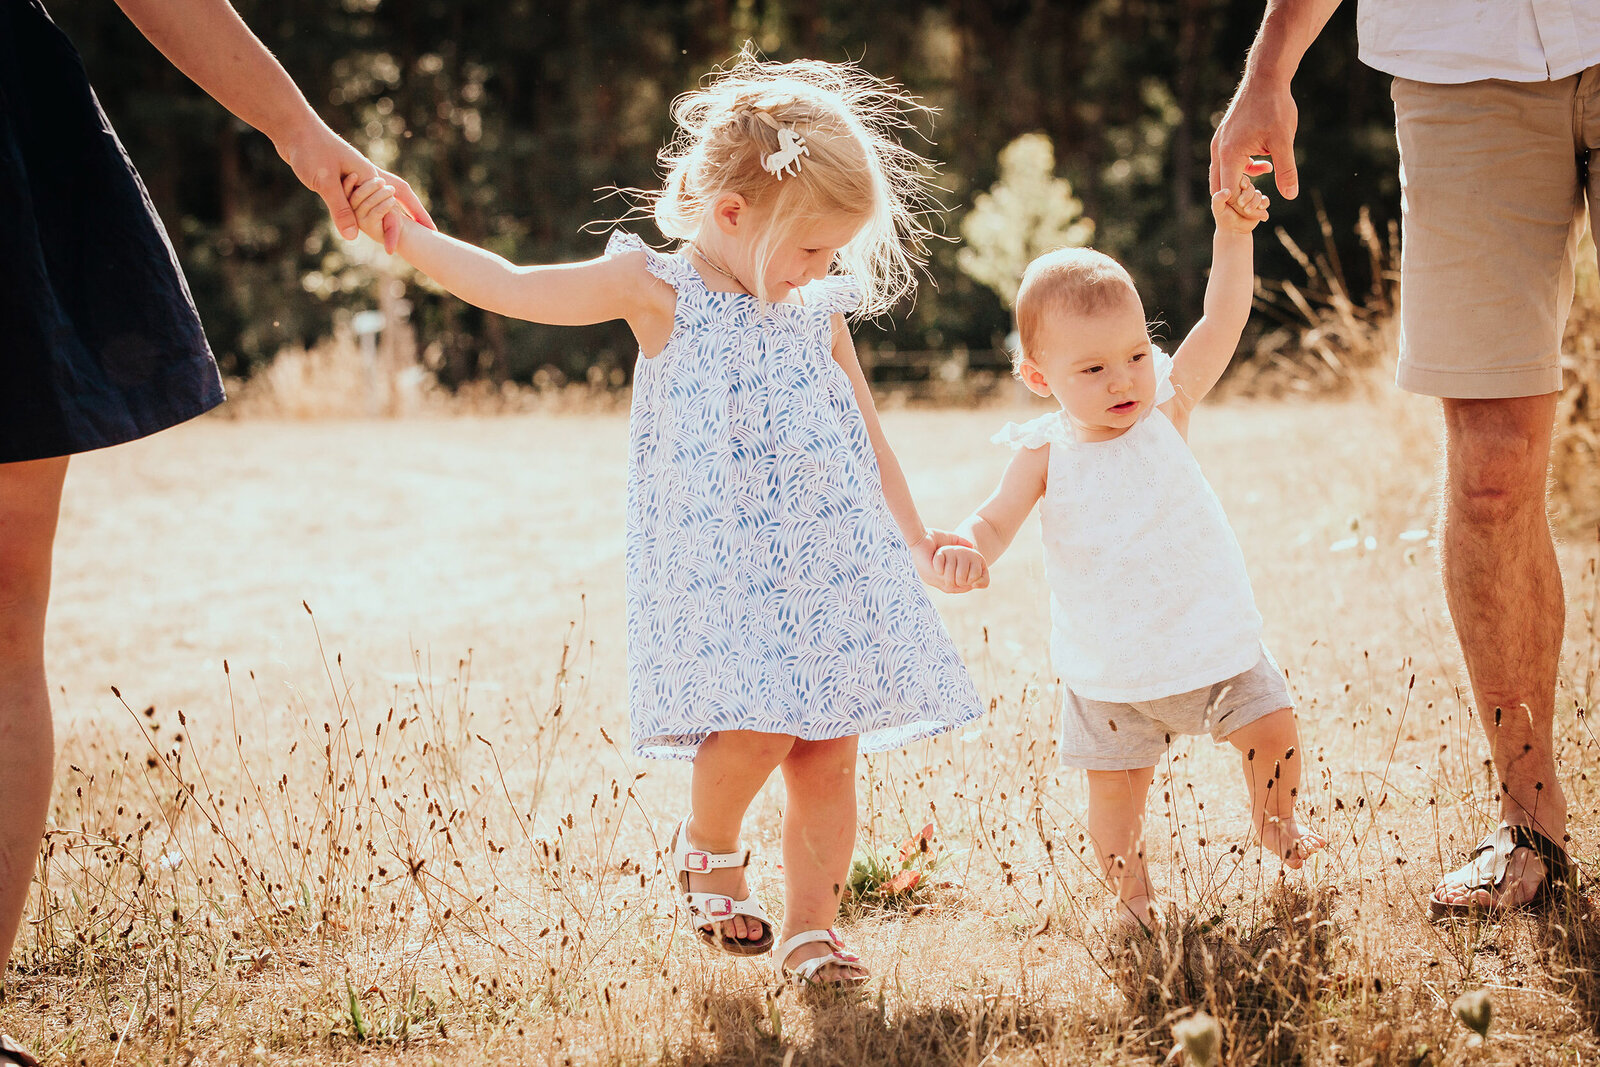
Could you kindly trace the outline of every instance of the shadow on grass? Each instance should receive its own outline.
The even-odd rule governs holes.
[[[1540,954],[1548,966],[1551,983],[1559,993],[1567,998],[1592,1033],[1600,1038],[1600,910],[1591,892],[1572,892],[1562,902],[1540,918],[1537,925]]]
[[[1186,916],[1174,919],[1157,935],[1136,935],[1116,948],[1105,969],[1127,999],[1151,1054],[1160,1059],[1171,1045],[1171,1023],[1194,1011],[1205,1011],[1220,1023],[1224,1062],[1290,1064],[1306,1063],[1313,1047],[1310,1038],[1313,1009],[1329,969],[1329,955],[1335,940],[1332,896],[1327,890],[1315,896],[1281,883],[1264,898],[1260,911],[1249,920]]]
[[[771,1003],[752,997],[725,999],[708,1007],[707,1035],[664,1062],[680,1067],[784,1067],[852,1067],[866,1062],[881,1067],[977,1067],[999,1054],[1046,1050],[1056,1045],[1064,1023],[1058,1013],[1052,1014],[1009,996],[987,997],[959,1004],[922,1007],[886,1018],[876,998],[828,994],[801,994],[791,989],[777,995],[778,1010],[788,1027],[808,1012],[803,1036],[774,1033]]]

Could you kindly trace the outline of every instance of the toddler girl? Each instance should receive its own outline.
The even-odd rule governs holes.
[[[991,565],[1003,552],[1034,505],[1039,502],[1051,603],[1053,664],[1065,687],[1062,761],[1089,773],[1089,829],[1100,863],[1117,896],[1116,926],[1150,925],[1156,916],[1143,858],[1142,820],[1156,764],[1175,734],[1208,732],[1242,751],[1255,832],[1291,868],[1326,842],[1297,823],[1294,806],[1302,769],[1296,723],[1284,680],[1265,647],[1241,551],[1218,501],[1185,443],[1189,415],[1230,361],[1248,317],[1253,291],[1252,230],[1266,215],[1267,200],[1246,178],[1232,196],[1221,191],[1211,201],[1217,229],[1203,317],[1171,358],[1152,345],[1133,280],[1117,262],[1091,249],[1065,249],[1042,256],[1027,267],[1015,305],[1022,350],[1016,372],[1030,391],[1057,399],[1061,409],[1020,426],[1011,423],[994,439],[1017,450],[996,491],[958,530]],[[957,585],[982,576],[968,553],[940,550],[935,571]]]
[[[896,747],[969,721],[982,710],[974,687],[918,577],[953,591],[984,580],[976,552],[924,527],[877,417],[843,315],[884,313],[912,288],[920,243],[918,159],[891,137],[906,98],[854,67],[805,61],[775,66],[746,54],[708,86],[675,102],[678,137],[662,152],[666,186],[654,196],[654,219],[678,249],[660,254],[629,233],[613,232],[602,258],[575,264],[524,268],[411,222],[377,180],[351,190],[365,232],[378,237],[387,212],[400,223],[398,254],[456,295],[488,310],[542,323],[576,325],[624,318],[640,343],[631,414],[626,540],[628,655],[633,748],[643,756],[694,759],[690,806],[672,836],[672,859],[693,926],[706,943],[739,956],[772,951],[774,927],[746,883],[740,833],[746,809],[775,768],[782,770],[787,792],[783,828],[784,914],[776,960],[780,974],[829,985],[859,984],[868,971],[832,929],[856,834],[856,753]],[[966,555],[961,588],[934,576],[932,556],[941,546]]]

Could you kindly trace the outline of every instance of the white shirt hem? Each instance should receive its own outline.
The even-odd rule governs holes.
[[[1063,677],[1063,681],[1079,698],[1116,703],[1134,703],[1185,694],[1232,678],[1253,668],[1263,655],[1263,649],[1258,639],[1247,651],[1241,650],[1235,657],[1177,678],[1131,688],[1121,688],[1077,682]]]

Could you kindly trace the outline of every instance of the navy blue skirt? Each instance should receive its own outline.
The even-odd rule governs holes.
[[[140,438],[198,415],[224,401],[221,379],[170,241],[133,167],[90,88],[78,53],[36,0],[0,0],[0,463],[74,454]]]

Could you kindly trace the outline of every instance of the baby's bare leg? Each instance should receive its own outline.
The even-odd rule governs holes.
[[[1322,836],[1299,825],[1295,812],[1302,772],[1302,763],[1297,726],[1293,709],[1286,707],[1273,712],[1229,734],[1226,739],[1243,754],[1243,768],[1249,790],[1253,825],[1264,847],[1278,856],[1291,868],[1299,868],[1307,856],[1325,847],[1327,842]]]
[[[1147,797],[1155,771],[1154,766],[1127,770],[1088,770],[1089,802],[1087,826],[1108,885],[1115,892],[1121,913],[1148,927],[1155,921],[1144,856],[1143,821]]]

